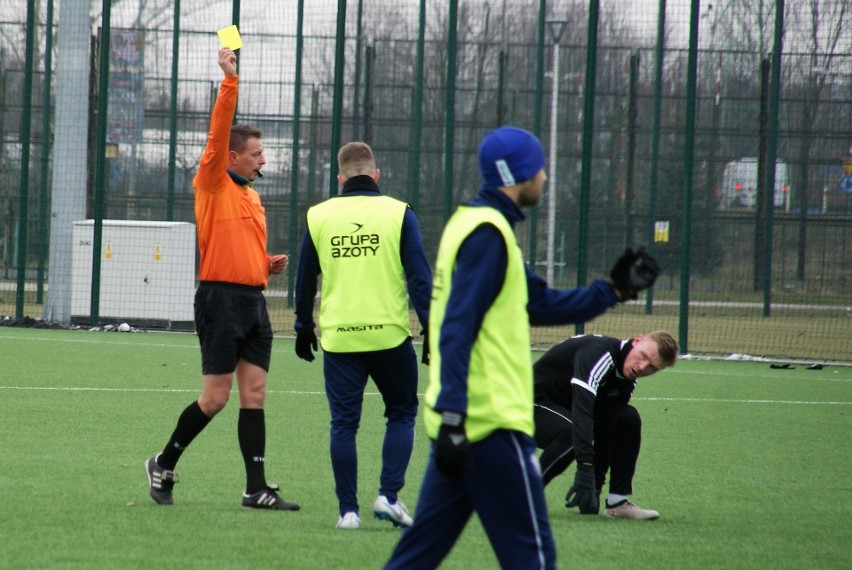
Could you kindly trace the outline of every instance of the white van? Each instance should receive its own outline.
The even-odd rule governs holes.
[[[754,209],[757,199],[758,171],[758,158],[749,157],[727,163],[724,170],[722,178],[720,209]],[[788,172],[787,166],[784,162],[776,161],[774,203],[775,208],[782,208],[786,211],[790,207]]]

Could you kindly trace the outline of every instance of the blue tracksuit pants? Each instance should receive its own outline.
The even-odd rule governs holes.
[[[439,472],[431,455],[428,462],[415,513],[413,526],[404,531],[384,570],[427,570],[436,569],[452,548],[474,511],[479,517],[502,569],[531,570],[555,568],[556,553],[549,523],[541,476],[533,440],[527,435],[512,431],[500,430],[471,445],[472,465],[461,478],[451,479]]]
[[[357,459],[356,436],[360,423],[364,393],[368,378],[372,378],[382,397],[385,405],[386,429],[382,449],[382,469],[380,479],[379,494],[385,495],[391,503],[396,501],[398,492],[402,489],[414,442],[414,428],[418,405],[417,393],[418,371],[417,357],[410,338],[397,347],[385,350],[355,353],[323,353],[325,384],[331,417],[330,452],[340,514],[351,511],[360,512],[357,497]]]

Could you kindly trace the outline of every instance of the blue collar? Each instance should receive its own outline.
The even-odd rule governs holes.
[[[470,206],[487,206],[492,207],[500,211],[512,226],[521,221],[526,219],[520,208],[505,194],[496,188],[486,187],[482,187],[476,196],[466,204]]]

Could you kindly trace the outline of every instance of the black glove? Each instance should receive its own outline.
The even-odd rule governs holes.
[[[313,351],[318,351],[317,338],[313,328],[305,328],[296,330],[296,339],[295,350],[296,354],[299,358],[309,362],[312,362],[315,358]]]
[[[598,514],[599,510],[599,499],[595,484],[595,471],[593,465],[585,464],[578,464],[574,483],[567,493],[565,506],[568,508],[578,506],[581,514]]]
[[[637,249],[627,248],[611,270],[610,274],[614,287],[619,290],[622,295],[622,301],[637,299],[638,292],[653,286],[660,271],[658,263],[651,255],[647,253],[643,246]]]
[[[430,358],[429,335],[428,328],[425,328],[422,332],[424,340],[423,341],[423,346],[421,359],[421,363],[428,366],[430,363]]]
[[[434,447],[435,462],[438,470],[446,476],[452,478],[459,478],[465,469],[469,468],[471,464],[471,457],[470,444],[466,436],[464,426],[465,415],[459,413],[444,411],[442,415],[442,421]]]

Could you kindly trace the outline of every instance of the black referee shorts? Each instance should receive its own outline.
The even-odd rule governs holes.
[[[204,281],[196,291],[194,305],[196,330],[200,343],[202,358],[202,374],[225,374],[234,372],[240,358],[269,371],[273,333],[262,288],[230,283]]]

